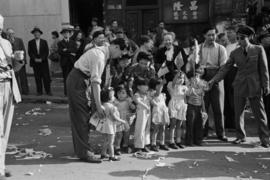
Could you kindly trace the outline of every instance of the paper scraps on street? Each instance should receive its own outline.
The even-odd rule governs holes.
[[[10,155],[15,155],[13,156],[17,159],[15,160],[27,160],[42,159],[51,158],[54,156],[51,154],[47,153],[43,151],[36,151],[32,148],[19,148],[13,145],[14,146],[8,146],[6,155],[7,154]]]

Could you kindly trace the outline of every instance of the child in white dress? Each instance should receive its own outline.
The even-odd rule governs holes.
[[[136,82],[136,89],[137,91],[134,96],[134,101],[136,104],[136,118],[134,136],[134,143],[135,149],[138,153],[139,152],[143,150],[149,152],[149,149],[145,146],[150,144],[150,131],[151,115],[150,98],[148,95],[148,84],[147,80],[143,79],[137,79]]]
[[[120,116],[119,112],[117,108],[113,103],[114,95],[114,90],[111,88],[109,88],[102,91],[101,92],[101,101],[103,106],[105,110],[106,117],[105,118],[100,120],[99,125],[97,125],[96,130],[104,134],[105,141],[104,142],[103,148],[101,154],[101,159],[107,158],[107,149],[109,152],[109,160],[114,161],[118,161],[121,159],[119,158],[114,156],[114,142],[116,130],[116,122],[118,122],[123,123],[126,127],[127,128],[129,127],[126,121],[120,118]]]
[[[120,114],[120,118],[124,120],[128,123],[129,127],[132,124],[132,119],[133,115],[131,111],[136,109],[134,108],[136,108],[134,104],[132,103],[132,99],[128,96],[127,89],[124,85],[119,85],[116,89],[116,99],[114,102],[115,106],[117,107]],[[130,130],[129,128],[127,129],[125,125],[121,123],[117,125],[117,130],[115,138],[115,154],[117,155],[121,155],[121,148],[120,146],[123,138],[123,148],[122,150],[126,153],[130,153],[131,151],[131,149],[129,147],[129,142]]]
[[[162,79],[151,79],[149,83],[149,88],[154,91],[154,93],[151,100],[152,108],[152,119],[153,131],[151,135],[151,150],[154,151],[158,152],[157,143],[157,136],[159,132],[160,138],[160,144],[159,149],[166,150],[168,151],[169,149],[165,143],[165,126],[169,124],[170,122],[169,116],[168,109],[165,102],[166,100],[166,96],[163,92],[162,94],[163,86],[164,84]]]
[[[182,124],[186,119],[187,104],[186,101],[186,95],[188,88],[185,84],[184,86],[185,81],[185,77],[186,77],[184,73],[180,71],[181,72],[177,72],[173,80],[174,81],[172,81],[168,83],[167,88],[170,94],[171,98],[169,102],[169,112],[171,120],[170,124],[169,139],[170,142],[169,147],[173,149],[184,148],[184,146],[181,142],[181,128]],[[176,142],[175,144],[174,135],[176,129]]]

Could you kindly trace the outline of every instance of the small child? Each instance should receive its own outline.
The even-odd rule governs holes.
[[[135,101],[137,107],[136,110],[136,120],[135,124],[134,141],[134,145],[137,152],[141,152],[142,150],[148,152],[149,152],[149,149],[145,146],[150,144],[150,126],[151,120],[150,122],[151,114],[150,99],[148,95],[148,81],[144,79],[137,79],[136,82],[136,87],[137,91],[134,96],[134,103]]]
[[[127,55],[124,55],[120,58],[118,60],[115,66],[114,64],[111,69],[111,74],[112,78],[111,85],[116,89],[118,86],[119,85],[124,83],[126,85],[127,81],[124,76],[125,75],[127,70],[130,65],[131,61],[131,56]]]
[[[181,142],[181,135],[182,137],[181,128],[182,124],[186,119],[187,104],[186,103],[186,95],[188,88],[185,84],[184,86],[185,81],[185,77],[186,77],[184,73],[180,71],[181,72],[175,72],[176,76],[175,74],[173,81],[169,82],[167,86],[168,90],[170,94],[171,98],[169,102],[169,111],[171,120],[169,134],[170,142],[169,147],[173,149],[184,148],[184,146]],[[174,135],[176,129],[176,142],[175,144]]]
[[[156,144],[158,132],[160,135],[160,144],[159,149],[164,150],[168,151],[169,149],[165,143],[165,126],[169,124],[170,122],[169,116],[168,109],[165,102],[166,100],[166,96],[163,92],[162,94],[163,86],[164,84],[162,79],[151,79],[149,83],[149,88],[154,91],[151,102],[152,106],[152,115],[153,131],[151,137],[151,150],[154,151],[158,152],[157,143]]]
[[[132,100],[128,95],[126,87],[123,85],[119,85],[116,89],[116,99],[114,102],[114,103],[118,109],[118,110],[120,114],[120,118],[124,120],[130,125],[132,124],[131,120],[132,116],[132,114],[131,110],[135,110],[136,108],[134,104],[133,105]],[[131,149],[129,147],[129,143],[130,129],[127,129],[124,124],[120,123],[122,124],[117,125],[116,135],[115,140],[115,154],[117,155],[121,155],[121,151],[120,147],[122,139],[123,139],[123,151],[126,153],[130,153],[131,151]]]
[[[116,130],[116,121],[122,123],[128,128],[128,125],[126,121],[120,118],[119,112],[117,108],[113,103],[114,95],[114,91],[112,88],[108,88],[102,91],[101,92],[101,101],[105,110],[106,117],[100,121],[100,126],[97,126],[97,131],[98,131],[104,134],[105,141],[104,142],[103,148],[101,154],[101,159],[104,159],[108,157],[107,154],[107,149],[109,152],[109,160],[114,161],[118,161],[121,159],[119,158],[114,156],[114,142]]]
[[[200,146],[202,145],[203,133],[203,125],[207,118],[207,114],[206,114],[204,106],[204,97],[205,91],[209,90],[209,87],[207,82],[201,79],[204,73],[204,70],[201,66],[197,65],[195,67],[195,76],[191,78],[189,84],[189,88],[187,96],[188,96],[187,100],[188,104],[187,114],[186,131],[186,145],[191,146],[194,144]]]

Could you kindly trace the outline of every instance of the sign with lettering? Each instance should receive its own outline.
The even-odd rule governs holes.
[[[167,23],[178,23],[199,22],[206,22],[209,18],[209,0],[167,0],[163,2],[164,7],[163,12],[164,21]]]

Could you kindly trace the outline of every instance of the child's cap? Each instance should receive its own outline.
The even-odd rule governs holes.
[[[126,91],[127,90],[124,84],[121,84],[117,86],[115,90],[116,93],[121,92],[119,91],[125,90]]]
[[[136,86],[148,86],[148,82],[149,83],[147,79],[140,78],[136,78],[135,81]]]
[[[101,91],[100,96],[101,102],[106,102],[110,101],[110,92],[114,90],[112,87],[109,87],[105,88]]]
[[[149,83],[149,88],[154,90],[158,84],[159,85],[164,84],[164,81],[162,79],[158,78],[160,79],[156,79],[154,78],[150,80]]]

